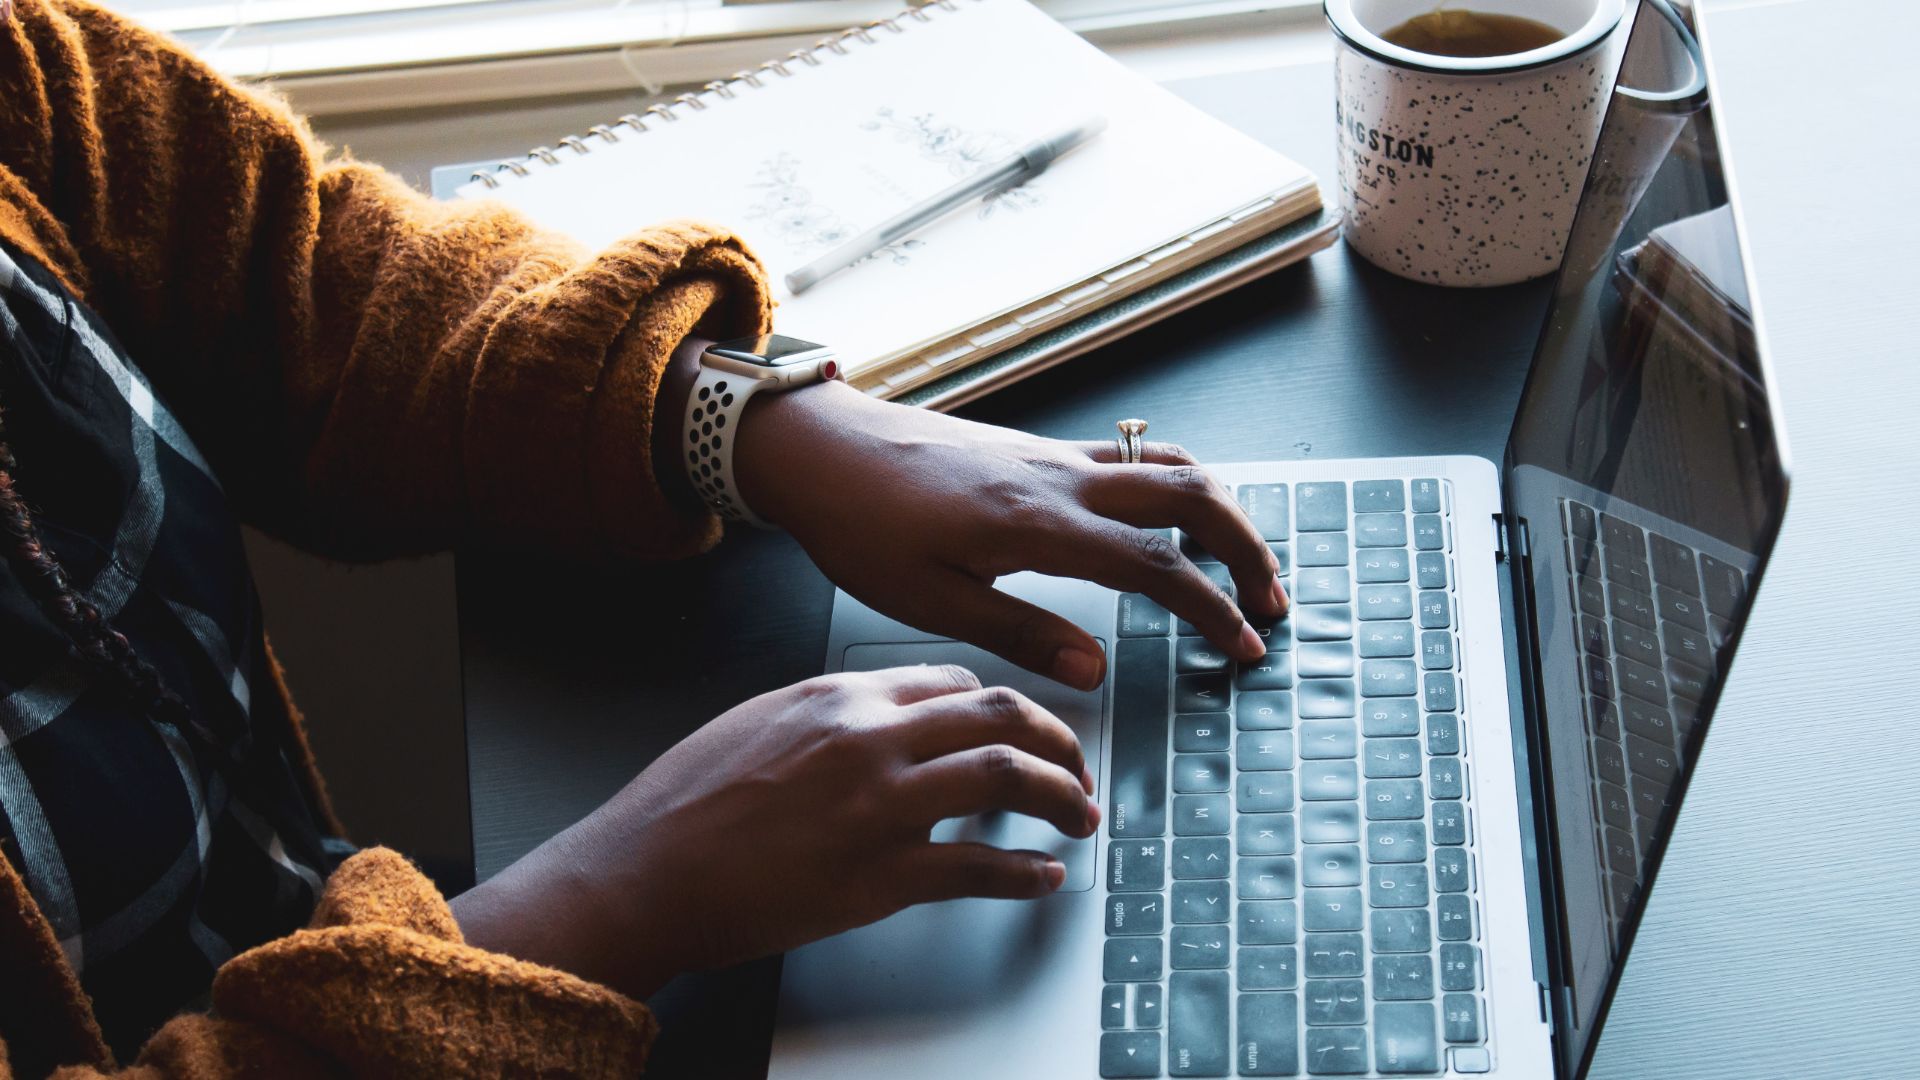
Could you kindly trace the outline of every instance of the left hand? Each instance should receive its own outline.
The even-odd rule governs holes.
[[[1058,616],[992,588],[997,577],[1020,571],[1087,579],[1116,590],[1145,594],[1190,623],[1237,661],[1263,656],[1264,644],[1234,601],[1158,530],[1176,526],[1227,565],[1247,613],[1270,620],[1284,615],[1287,603],[1272,552],[1226,490],[1177,446],[1149,442],[1141,465],[1119,465],[1115,441],[1068,443],[883,402],[836,382],[755,399],[740,430],[734,465],[742,497],[756,512],[791,532],[830,579],[870,607],[926,631],[971,642],[1018,665],[1081,689],[1098,687],[1105,675],[1105,655],[1089,633]]]

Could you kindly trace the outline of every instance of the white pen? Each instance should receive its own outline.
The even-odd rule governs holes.
[[[797,295],[827,277],[862,260],[977,197],[1023,184],[1044,172],[1055,160],[1105,130],[1106,119],[1095,115],[1056,134],[1036,140],[1002,162],[987,167],[898,214],[784,276],[785,283],[790,292]]]

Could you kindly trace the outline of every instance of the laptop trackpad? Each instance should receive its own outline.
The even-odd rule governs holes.
[[[1031,673],[976,647],[948,641],[936,642],[867,644],[849,646],[844,653],[842,670],[859,671],[924,664],[957,664],[974,672],[985,686],[1004,685],[1017,690],[1064,721],[1078,736],[1096,783],[1096,793],[1101,789],[1103,690],[1082,692]],[[1061,860],[1067,870],[1062,892],[1081,891],[1091,888],[1096,867],[1092,841],[1068,839],[1046,822],[1009,812],[944,821],[931,834],[936,843],[960,840],[981,842],[1008,849],[1028,849],[1048,852]]]

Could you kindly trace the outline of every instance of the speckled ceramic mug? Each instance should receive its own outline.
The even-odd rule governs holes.
[[[1558,268],[1619,62],[1617,30],[1624,16],[1625,0],[1454,0],[1449,6],[1487,13],[1524,16],[1561,30],[1563,38],[1543,48],[1505,56],[1463,58],[1416,52],[1391,43],[1382,34],[1411,18],[1436,10],[1436,0],[1325,0],[1325,13],[1338,41],[1336,64],[1340,183],[1347,244],[1374,264],[1408,279],[1453,286],[1496,286],[1533,279]]]

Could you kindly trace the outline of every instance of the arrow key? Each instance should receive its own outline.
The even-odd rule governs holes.
[[[1099,1072],[1101,1077],[1116,1080],[1123,1078],[1151,1078],[1160,1076],[1160,1035],[1155,1032],[1108,1032],[1101,1035]]]
[[[1126,1008],[1127,990],[1125,984],[1108,984],[1103,987],[1101,1015],[1101,1024],[1104,1029],[1125,1029],[1127,1020]]]

